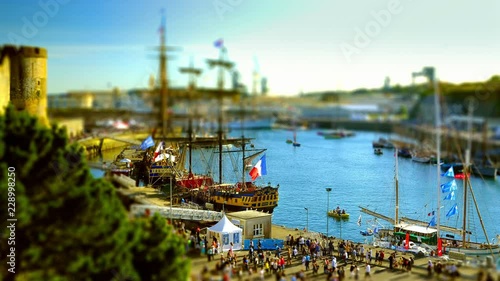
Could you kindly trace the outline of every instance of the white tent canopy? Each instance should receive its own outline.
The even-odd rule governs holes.
[[[207,240],[211,242],[214,236],[217,240],[219,245],[219,250],[222,249],[222,251],[228,251],[230,248],[230,243],[233,242],[233,250],[238,250],[242,249],[242,229],[236,226],[224,215],[222,219],[217,223],[208,229],[208,235]]]

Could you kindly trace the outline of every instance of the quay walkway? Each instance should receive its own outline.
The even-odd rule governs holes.
[[[217,221],[221,220],[224,214],[223,212],[219,212],[207,210],[194,209],[190,208],[168,207],[153,205],[136,204],[132,204],[130,208],[130,215],[134,217],[138,217],[143,216],[148,213],[152,215],[152,214],[157,213],[166,218],[200,221]]]

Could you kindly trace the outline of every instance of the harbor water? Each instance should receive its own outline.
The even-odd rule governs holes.
[[[393,149],[383,149],[383,155],[375,155],[371,143],[380,137],[389,137],[375,132],[357,132],[354,137],[338,139],[325,139],[317,134],[317,130],[297,131],[297,140],[302,146],[295,147],[285,142],[294,135],[290,130],[263,130],[261,131],[244,131],[245,137],[253,138],[252,143],[257,147],[266,148],[267,175],[257,179],[257,183],[264,184],[269,182],[273,185],[280,184],[280,196],[278,206],[274,211],[272,220],[274,224],[303,230],[308,226],[310,231],[319,232],[333,236],[360,242],[365,241],[365,237],[360,234],[361,230],[389,225],[388,223],[361,213],[359,206],[365,207],[392,218],[395,216],[395,158]],[[432,218],[432,212],[437,213],[439,191],[436,166],[414,162],[410,159],[398,158],[398,168],[400,216],[429,222]],[[500,225],[497,223],[500,213],[496,200],[500,197],[500,181],[476,177],[472,177],[471,182],[490,242],[500,233]],[[463,180],[456,179],[458,187],[455,201],[442,200],[446,194],[441,193],[441,224],[461,228],[463,223]],[[486,239],[473,204],[469,203],[468,222],[472,241],[484,242]],[[341,221],[327,216],[327,209],[333,209],[338,206],[350,214],[350,219]],[[456,203],[458,207],[458,214],[446,218],[446,213]],[[119,151],[105,153],[103,161],[111,161]],[[231,137],[241,137],[241,131],[232,131]],[[440,183],[449,182],[452,178],[440,177]],[[361,214],[361,227],[357,224]],[[328,195],[326,188],[333,189]],[[98,171],[92,171],[98,175]]]

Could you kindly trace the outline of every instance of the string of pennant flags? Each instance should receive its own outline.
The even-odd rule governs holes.
[[[441,191],[443,193],[449,193],[442,199],[445,200],[456,200],[456,196],[455,192],[457,189],[457,184],[455,179],[454,178],[455,176],[454,171],[452,166],[444,173],[440,176],[453,178],[454,179],[446,183],[440,185]],[[455,203],[449,210],[446,215],[447,219],[448,218],[458,213],[458,205]],[[428,227],[437,225],[435,214],[435,211],[431,211],[433,212],[428,213],[428,216],[433,216],[430,221],[428,225]]]

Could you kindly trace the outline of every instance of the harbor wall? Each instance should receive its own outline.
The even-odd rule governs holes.
[[[125,142],[121,140],[129,140],[132,142],[136,142],[140,144],[144,139],[148,137],[149,133],[126,133],[122,134],[109,136],[97,136],[82,140],[78,140],[78,144],[84,148],[85,154],[91,157],[96,156],[99,152],[99,147],[101,151],[110,150],[125,147],[132,144]],[[119,138],[120,140],[108,138],[108,137]]]
[[[305,119],[303,120],[309,128],[326,129],[333,129],[342,128],[347,130],[364,131],[373,131],[380,132],[389,133],[393,132],[395,126],[399,124],[398,122],[382,121],[348,120],[338,120],[333,121],[330,119],[326,120],[316,119]]]

